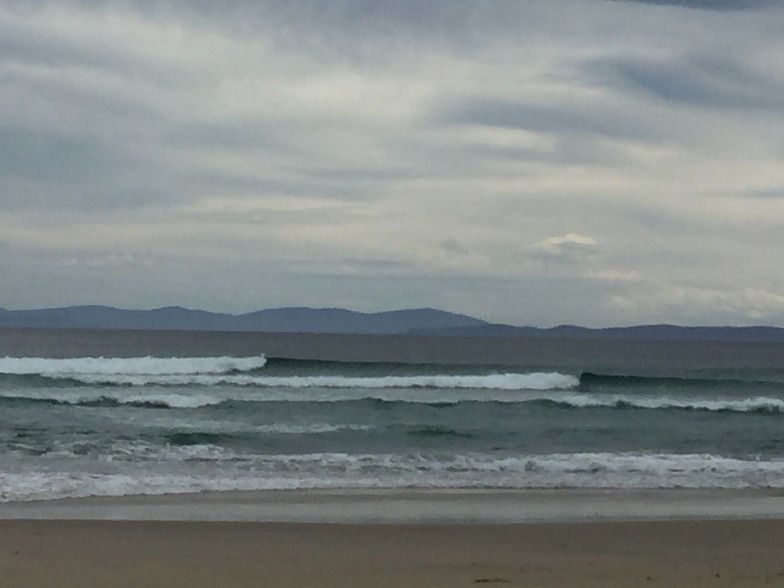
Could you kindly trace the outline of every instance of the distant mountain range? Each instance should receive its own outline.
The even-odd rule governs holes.
[[[562,325],[550,328],[522,327],[499,324],[486,324],[476,326],[447,328],[438,330],[439,335],[504,337],[623,340],[674,341],[706,341],[767,342],[784,342],[784,328],[768,326],[755,326],[733,327],[728,326],[710,327],[697,327],[662,324],[656,325],[641,325],[625,327],[591,328],[569,325]],[[426,329],[418,332],[433,332]]]
[[[65,328],[166,330],[243,331],[306,333],[355,333],[400,334],[418,330],[459,329],[487,325],[485,321],[467,316],[434,309],[417,309],[372,313],[364,313],[335,308],[319,309],[300,307],[270,309],[236,315],[188,309],[174,306],[147,310],[129,310],[103,306],[73,306],[60,308],[28,310],[0,310],[0,326],[12,327]]]
[[[428,308],[365,313],[336,308],[318,308],[297,307],[268,309],[237,315],[188,309],[174,306],[147,310],[131,310],[92,305],[30,310],[0,310],[0,327],[92,329],[185,330],[302,333],[403,334],[478,337],[506,337],[635,340],[663,340],[773,342],[784,342],[784,328],[764,326],[736,327],[687,327],[671,325],[644,325],[627,327],[593,328],[565,325],[549,328],[523,327],[491,323],[474,317]]]

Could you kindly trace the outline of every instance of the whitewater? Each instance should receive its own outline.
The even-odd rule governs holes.
[[[0,500],[8,502],[70,497],[236,490],[339,489],[714,488],[784,488],[784,372],[774,364],[764,366],[688,364],[669,359],[646,369],[623,360],[623,345],[618,345],[613,361],[588,363],[576,370],[573,361],[472,363],[288,359],[257,352],[245,354],[188,354],[188,338],[184,335],[177,355],[114,355],[110,353],[69,357],[9,354],[0,358]]]

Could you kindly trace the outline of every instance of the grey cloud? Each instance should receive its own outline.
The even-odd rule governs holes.
[[[46,181],[61,183],[80,182],[109,167],[110,159],[102,145],[91,142],[88,137],[4,128],[0,141],[0,174],[13,180]]]
[[[122,156],[102,143],[87,136],[69,135],[5,128],[0,127],[0,174],[4,179],[0,192],[0,206],[8,210],[35,209],[43,208],[50,212],[63,209],[96,211],[114,208],[128,208],[155,201],[157,196],[152,173],[137,162]]]
[[[532,11],[515,0],[499,0],[480,2],[465,0],[436,1],[406,0],[391,2],[384,0],[300,0],[293,2],[274,0],[228,0],[218,3],[207,0],[129,0],[125,2],[98,0],[65,0],[61,3],[90,9],[112,7],[128,8],[147,18],[161,19],[174,18],[194,18],[209,22],[211,26],[228,27],[248,32],[263,30],[274,33],[279,38],[304,47],[317,45],[326,50],[331,46],[351,46],[356,54],[384,52],[393,36],[405,42],[420,40],[429,44],[460,42],[467,43],[485,34],[511,29]],[[14,4],[27,8],[44,2],[26,4],[18,0]]]
[[[338,167],[332,166],[320,168],[314,168],[304,172],[309,177],[336,180],[347,180],[363,182],[369,181],[376,182],[383,182],[393,180],[408,179],[412,179],[416,178],[420,175],[417,171],[401,167],[396,167],[393,163],[388,166],[383,166],[354,168]]]
[[[780,4],[778,0],[613,0],[617,2],[629,2],[643,4],[680,7],[693,9],[706,10],[728,11],[749,10],[763,8],[770,6],[776,6]]]
[[[448,124],[473,124],[533,131],[551,134],[582,134],[634,140],[654,140],[657,136],[664,137],[662,130],[657,132],[657,127],[632,112],[626,113],[630,116],[619,116],[618,110],[607,104],[584,104],[576,103],[547,105],[515,102],[495,98],[473,97],[457,102],[446,108],[442,120]]]
[[[520,162],[520,163],[574,166],[614,167],[625,164],[628,160],[628,155],[610,145],[602,144],[601,135],[595,136],[575,128],[568,128],[564,130],[564,136],[559,136],[555,139],[551,148],[536,149],[520,147],[509,147],[494,145],[471,145],[449,148],[449,163],[453,165],[457,162],[469,169],[480,163],[488,164]],[[641,133],[635,136],[635,140],[655,140]],[[528,130],[540,130],[529,127],[512,127]],[[556,130],[545,131],[557,135]]]
[[[179,189],[187,191],[187,198],[215,193],[228,193],[251,194],[258,196],[282,194],[291,198],[304,197],[340,201],[352,201],[372,199],[380,188],[371,181],[364,182],[354,178],[347,172],[344,178],[331,178],[311,173],[307,171],[275,174],[269,171],[263,174],[255,174],[235,172],[225,170],[193,171],[186,184],[180,184]],[[169,203],[177,199],[170,196],[166,199]]]
[[[440,244],[444,250],[449,252],[463,255],[469,253],[469,249],[462,243],[459,240],[452,238],[444,240]]]
[[[209,78],[206,96],[198,96],[200,88],[192,79],[178,87],[175,81],[184,74],[171,66],[136,62],[133,56],[118,51],[98,52],[76,40],[21,30],[0,17],[0,172],[6,180],[0,191],[0,204],[14,208],[47,207],[102,210],[111,207],[127,208],[152,203],[174,203],[212,191],[271,192],[345,199],[372,196],[369,183],[411,176],[412,172],[391,162],[385,167],[343,168],[319,160],[314,143],[320,124],[331,123],[323,117],[315,121],[294,116],[268,115],[202,119],[200,109],[210,111]],[[249,165],[225,166],[218,162],[224,156],[235,156]],[[77,68],[82,76],[77,82],[63,67]],[[256,4],[237,2],[234,7],[253,11]],[[152,11],[152,3],[138,2],[133,6]],[[179,100],[184,100],[183,111],[177,110]],[[194,113],[186,110],[195,103]],[[259,167],[251,167],[255,157]]]
[[[250,2],[234,0],[230,5],[239,15],[251,9],[261,18],[279,18],[297,26],[317,27],[322,30],[343,30],[362,37],[382,38],[390,33],[416,37],[425,32],[439,39],[454,37],[464,37],[493,30],[506,29],[514,25],[515,21],[531,11],[514,0],[477,1],[473,0],[438,0],[434,1],[410,0],[399,0],[393,3],[386,0],[337,0],[330,2],[319,0],[300,0],[296,2]],[[203,9],[224,10],[225,6],[203,1]],[[257,4],[261,9],[252,8]]]
[[[161,133],[161,140],[174,147],[196,149],[204,148],[228,152],[251,149],[257,152],[292,152],[296,150],[290,135],[291,131],[287,135],[280,122],[265,123],[258,120],[243,120],[241,121],[201,121],[197,124],[182,124],[171,121]]]
[[[777,199],[784,198],[784,186],[775,186],[777,187],[772,187],[754,190],[745,193],[744,195],[747,195],[759,198],[772,199]]]
[[[770,6],[777,6],[780,4],[778,0],[612,0],[615,2],[630,2],[636,4],[650,4],[656,6],[676,6],[682,8],[691,8],[697,10],[753,10]]]
[[[722,60],[689,56],[680,56],[666,60],[614,58],[588,63],[588,69],[594,71],[609,82],[640,90],[654,97],[670,101],[709,107],[731,108],[779,109],[784,107],[784,88],[779,84],[764,78],[748,67],[727,59]]]
[[[120,62],[127,61],[120,53],[110,54],[105,51],[98,52],[86,46],[70,43],[63,39],[38,33],[28,29],[22,29],[8,21],[0,20],[0,63],[31,63],[45,65],[54,67],[67,65],[102,66],[116,65]]]
[[[142,156],[87,135],[52,133],[0,126],[0,176],[4,178],[0,191],[0,206],[7,210],[44,209],[50,212],[61,210],[102,211],[133,208],[172,199],[169,189],[172,173],[153,161],[146,161]]]

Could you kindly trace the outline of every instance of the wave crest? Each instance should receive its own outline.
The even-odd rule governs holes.
[[[283,375],[276,371],[261,370],[267,362],[264,355],[252,357],[168,357],[94,358],[90,357],[61,359],[0,357],[0,383],[6,388],[78,387],[83,385],[108,386],[227,386],[294,389],[322,388],[329,389],[467,389],[516,391],[523,390],[540,391],[574,388],[580,383],[576,376],[555,372],[467,374],[442,373],[424,374],[375,374],[357,373],[354,365],[334,364],[341,372],[325,374],[317,372],[323,369],[323,362],[302,362],[297,372]]]
[[[151,356],[122,358],[116,357],[45,358],[39,357],[0,357],[0,388],[10,389],[74,388],[93,385],[104,387],[123,386],[140,386],[156,384],[164,385],[214,380],[235,377],[241,374],[251,374],[265,366],[266,360],[264,355],[247,357],[155,357]]]

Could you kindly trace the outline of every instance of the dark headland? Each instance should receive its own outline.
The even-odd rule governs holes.
[[[173,306],[146,310],[133,310],[94,305],[20,310],[0,309],[0,327],[75,329],[191,330],[203,331],[334,334],[423,335],[481,337],[677,341],[784,342],[784,328],[769,326],[681,326],[664,324],[601,328],[562,325],[546,328],[491,323],[475,317],[429,308],[397,310],[373,313],[366,313],[337,308],[292,307],[268,309],[242,314],[219,313]]]

